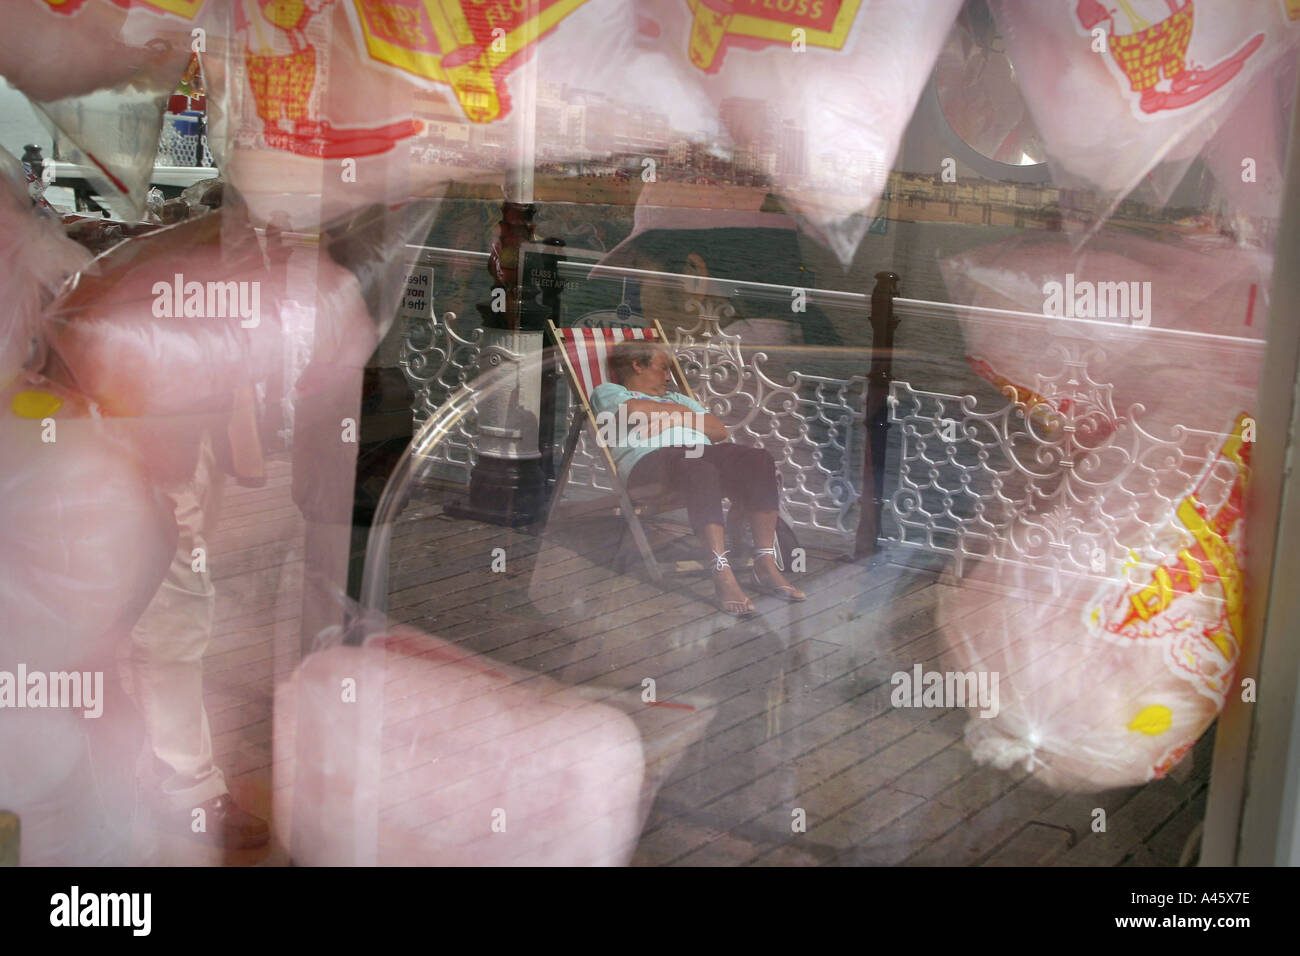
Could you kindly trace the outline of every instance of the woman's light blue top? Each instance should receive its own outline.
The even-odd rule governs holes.
[[[683,426],[673,426],[647,438],[641,434],[645,429],[630,428],[626,412],[620,417],[618,408],[630,399],[643,399],[664,403],[677,403],[701,415],[707,414],[707,409],[690,397],[671,391],[662,397],[631,390],[611,382],[606,382],[591,391],[590,404],[596,416],[596,426],[609,448],[620,476],[626,480],[637,462],[652,451],[667,447],[691,447],[711,444],[710,439],[701,431]],[[630,423],[636,425],[635,417]]]

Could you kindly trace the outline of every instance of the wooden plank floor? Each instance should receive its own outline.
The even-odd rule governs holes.
[[[1169,779],[1081,798],[1046,791],[1024,774],[975,765],[962,741],[965,711],[892,708],[889,675],[919,663],[934,670],[941,650],[935,615],[939,598],[972,629],[995,620],[1001,599],[992,592],[946,584],[937,571],[811,558],[800,583],[810,600],[792,606],[772,597],[757,597],[758,617],[740,622],[716,611],[707,575],[675,576],[661,589],[633,561],[623,573],[614,568],[619,519],[578,521],[539,536],[445,516],[439,492],[417,495],[394,530],[389,565],[389,615],[466,649],[604,697],[639,699],[648,678],[662,707],[634,716],[645,738],[653,800],[633,862],[638,865],[1176,865],[1205,811],[1211,734]],[[218,594],[217,625],[205,664],[206,694],[217,756],[238,799],[255,812],[270,813],[272,688],[299,662],[303,523],[289,496],[289,465],[276,462],[263,489],[229,488],[211,563]],[[141,856],[152,862],[219,862],[194,851],[163,848]],[[1107,810],[1108,832],[1092,833],[1093,809]],[[285,863],[283,851],[256,856],[263,863]],[[506,563],[493,571],[494,548]],[[802,815],[806,833],[791,825]]]

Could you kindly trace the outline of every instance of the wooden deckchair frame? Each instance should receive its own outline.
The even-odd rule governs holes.
[[[552,494],[549,516],[590,516],[613,511],[622,515],[652,578],[662,582],[663,573],[653,553],[640,518],[643,514],[648,516],[685,507],[684,503],[665,496],[665,489],[657,485],[639,489],[635,501],[619,473],[609,448],[602,440],[583,382],[570,360],[561,330],[548,318],[547,323],[552,339],[562,358],[569,385],[578,400],[572,408],[569,431],[556,485]],[[561,511],[561,499],[568,480],[570,466],[581,434],[588,425],[608,467],[615,493],[591,501],[577,503]],[[652,340],[667,353],[681,393],[696,400],[658,319],[650,321],[658,339]]]

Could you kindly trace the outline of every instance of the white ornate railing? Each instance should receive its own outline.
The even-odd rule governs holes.
[[[885,500],[882,536],[896,547],[949,556],[958,576],[976,559],[1032,569],[1058,593],[1066,577],[1110,577],[1122,571],[1133,581],[1150,580],[1154,568],[1169,564],[1197,541],[1177,516],[1179,505],[1195,492],[1194,503],[1212,515],[1228,504],[1241,472],[1238,461],[1221,453],[1232,437],[1229,431],[1197,429],[1180,424],[1148,427],[1143,406],[1135,403],[1119,410],[1114,403],[1114,385],[1098,374],[1125,344],[1117,342],[1109,349],[1078,339],[1065,341],[1044,337],[1043,372],[1018,389],[1007,387],[1005,403],[982,410],[973,396],[924,391],[897,380],[890,385],[889,415],[901,438],[896,484]],[[1220,416],[1231,429],[1233,412]]]
[[[691,299],[686,307],[700,317],[692,328],[677,330],[672,345],[691,386],[702,403],[727,423],[735,441],[765,448],[775,457],[782,480],[784,513],[804,541],[830,547],[852,548],[861,489],[866,381],[864,376],[841,379],[789,371],[782,383],[767,374],[768,353],[745,347],[740,337],[722,330],[719,323],[735,316],[731,305],[718,296]],[[415,393],[412,407],[416,428],[461,384],[472,386],[482,351],[481,329],[462,335],[451,312],[437,321],[412,321],[403,345],[400,363]],[[424,464],[425,475],[466,485],[477,456],[477,423],[469,416]],[[565,497],[589,497],[613,490],[605,464],[594,451],[589,430],[582,435],[570,467]],[[566,415],[556,437],[556,447],[562,447],[569,419]]]
[[[415,429],[419,428],[453,391],[471,382],[477,371],[482,345],[483,329],[477,328],[462,336],[457,327],[457,316],[447,311],[440,319],[410,320],[403,340],[399,364],[413,390],[412,410]],[[436,448],[425,462],[426,474],[431,477],[468,484],[470,472],[476,460],[477,424],[472,414],[457,424],[453,437]]]
[[[1117,408],[1110,373],[1115,358],[1145,348],[1170,367],[1205,367],[1207,348],[1237,364],[1258,358],[1259,342],[1152,329],[1123,331],[1043,324],[1043,317],[1004,313],[987,317],[1041,350],[1040,373],[982,408],[974,395],[927,391],[902,381],[891,382],[888,403],[891,436],[880,537],[896,554],[911,550],[949,558],[960,576],[974,559],[1043,570],[1055,590],[1068,575],[1110,575],[1122,567],[1147,576],[1190,544],[1187,530],[1175,517],[1178,505],[1195,489],[1198,502],[1216,511],[1230,494],[1237,473],[1218,458],[1232,423],[1193,416],[1218,430],[1152,421],[1140,403]],[[789,354],[752,347],[721,326],[735,315],[720,285],[686,300],[696,324],[674,331],[672,346],[698,399],[726,422],[735,441],[765,448],[775,457],[782,480],[784,513],[804,541],[851,550],[861,498],[867,380],[774,370]],[[491,362],[479,329],[462,333],[452,312],[409,324],[400,362],[415,392],[412,408],[417,427],[462,384],[473,388],[480,362]],[[477,425],[470,414],[423,464],[424,474],[466,485],[477,456]],[[565,497],[595,496],[613,490],[605,467],[585,430],[571,465]],[[899,299],[912,318],[954,318],[954,306]],[[556,447],[562,447],[571,418],[565,413],[557,423]],[[561,377],[557,404],[568,409],[567,387]],[[619,321],[638,321],[619,312]]]
[[[699,401],[728,425],[733,441],[763,448],[773,455],[781,477],[785,517],[800,533],[810,532],[851,548],[856,527],[856,506],[861,496],[866,376],[841,379],[790,371],[782,383],[767,375],[768,352],[744,346],[741,337],[722,330],[719,323],[734,316],[734,309],[723,299],[705,297],[688,300],[688,310],[700,316],[694,327],[676,330],[673,347],[684,372]]]

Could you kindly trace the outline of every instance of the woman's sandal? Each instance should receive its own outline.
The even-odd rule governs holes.
[[[806,600],[807,596],[804,592],[790,585],[773,586],[759,579],[756,566],[751,568],[752,584],[763,593],[779,596],[791,603],[798,603]],[[766,555],[771,556],[775,561],[776,555],[775,548],[755,549],[755,556]]]
[[[719,602],[720,609],[730,615],[741,619],[752,617],[756,612],[751,600],[747,598],[743,601],[733,601]],[[713,552],[716,561],[712,571],[716,574],[724,570],[730,569],[730,564],[726,556],[730,551],[725,551],[721,553]]]

